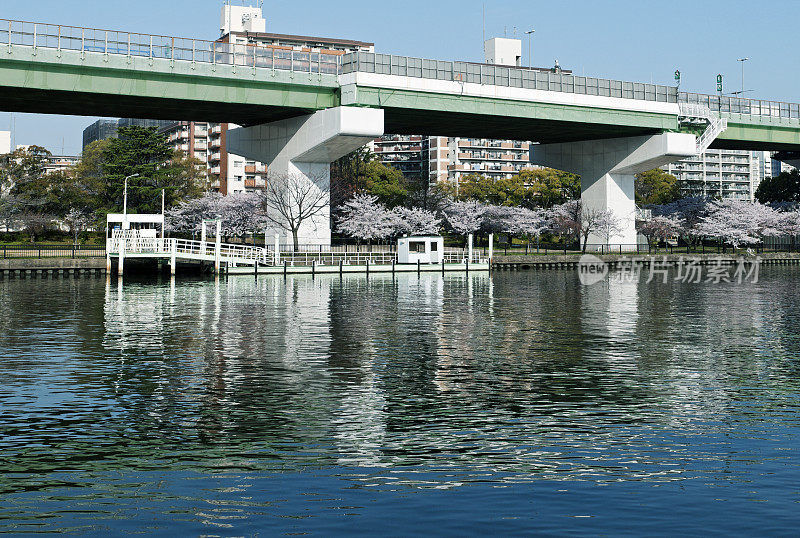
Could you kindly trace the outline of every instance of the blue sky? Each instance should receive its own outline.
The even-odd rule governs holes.
[[[733,0],[605,0],[544,1],[540,0],[456,0],[385,2],[303,0],[298,2],[264,0],[264,10],[269,32],[339,37],[375,42],[377,52],[432,58],[482,61],[482,11],[485,4],[487,37],[517,34],[524,37],[524,30],[535,28],[533,63],[550,67],[555,60],[576,73],[615,79],[672,84],[674,69],[681,69],[683,90],[713,93],[716,73],[726,76],[726,92],[741,89],[739,57],[748,56],[744,82],[752,97],[797,102],[800,61],[795,42],[800,0],[772,0],[762,3]],[[117,1],[37,0],[33,2],[3,0],[3,18],[211,39],[218,35],[221,0],[159,0]],[[79,153],[83,128],[96,118],[15,114],[15,143],[43,145],[54,152]],[[12,115],[0,112],[0,130],[10,129]],[[522,54],[527,55],[528,43],[525,37]]]

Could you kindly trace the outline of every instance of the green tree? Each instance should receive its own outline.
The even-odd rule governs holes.
[[[386,165],[376,160],[372,160],[366,164],[365,169],[363,191],[378,197],[379,202],[390,208],[407,204],[409,197],[409,181],[406,179],[401,171]]]
[[[171,207],[187,199],[193,198],[201,195],[207,185],[202,164],[198,159],[187,158],[170,147],[165,137],[154,128],[132,126],[120,128],[116,139],[110,139],[102,154],[103,188],[98,209],[102,212],[122,211],[123,202],[124,180],[126,176],[139,175],[128,180],[128,211],[136,213],[161,213],[161,191],[165,191],[166,207]]]
[[[447,192],[455,199],[462,201],[469,200],[497,205],[514,206],[522,205],[526,197],[526,187],[517,175],[511,179],[503,178],[494,178],[473,174],[469,174],[462,177],[457,183],[452,181],[443,184],[441,188]]]
[[[104,207],[103,198],[105,194],[105,187],[103,165],[104,167],[104,155],[111,140],[106,139],[92,142],[84,148],[79,161],[75,165],[71,172],[75,187],[81,192],[85,198],[87,207],[95,210]]]
[[[357,192],[364,189],[364,179],[367,164],[373,161],[375,157],[368,147],[365,146],[350,153],[335,161],[331,165],[331,202],[332,206],[336,206],[348,199]]]
[[[522,182],[530,192],[526,194],[526,205],[547,208],[572,200],[579,199],[581,195],[581,183],[580,176],[571,173],[549,168],[544,169],[524,170],[520,172],[519,177]]]
[[[401,171],[393,167],[382,164],[368,148],[364,147],[349,154],[333,163],[331,169],[331,191],[332,203],[335,205],[348,199],[354,194],[359,192],[377,196],[380,202],[390,208],[408,204],[410,200],[412,181],[404,177]]]
[[[765,204],[773,202],[800,202],[800,171],[795,169],[789,172],[782,172],[777,176],[769,178],[765,178],[759,185],[756,191],[755,196],[758,201]]]
[[[679,186],[676,177],[658,168],[636,174],[635,187],[635,199],[637,204],[646,205],[659,205],[674,202],[680,198]]]
[[[27,148],[21,148],[3,156],[0,165],[3,186],[2,201],[3,218],[7,226],[12,223],[21,224],[29,234],[31,241],[35,241],[39,235],[45,232],[53,219],[51,212],[57,200],[45,167],[51,152],[39,146],[31,146]]]

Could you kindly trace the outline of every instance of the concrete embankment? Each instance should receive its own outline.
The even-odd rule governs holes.
[[[83,275],[106,274],[106,261],[105,257],[85,258],[46,258],[18,258],[0,259],[0,277],[17,277],[44,275],[52,274]]]
[[[758,257],[763,265],[800,265],[800,253],[763,253],[756,256],[742,254],[702,254],[698,253],[668,254],[654,254],[650,255],[633,253],[629,255],[596,255],[597,259],[601,260],[612,268],[628,264],[633,260],[643,265],[649,265],[652,259],[657,263],[664,263],[672,265],[693,260],[702,265],[717,264],[728,265],[738,263],[739,259],[754,260]],[[528,270],[551,269],[576,269],[580,260],[581,256],[576,253],[566,255],[503,255],[495,256],[492,261],[492,267],[496,270]]]

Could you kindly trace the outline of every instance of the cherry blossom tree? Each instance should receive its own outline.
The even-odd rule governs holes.
[[[486,206],[476,201],[457,201],[451,203],[443,212],[447,223],[455,232],[461,235],[467,235],[475,232],[480,229],[487,210]]]
[[[797,237],[800,236],[800,210],[795,209],[793,210],[785,211],[779,213],[778,227],[783,233],[785,235],[790,237],[790,244],[793,251],[795,247]]]
[[[683,198],[671,203],[662,205],[651,206],[654,215],[675,218],[682,224],[679,234],[683,237],[687,244],[694,245],[701,236],[697,231],[697,226],[708,213],[712,201],[710,198],[701,196]]]
[[[63,221],[67,226],[73,237],[73,244],[78,245],[78,238],[81,232],[87,230],[94,220],[92,214],[72,207],[63,218]]]
[[[338,230],[346,235],[357,239],[370,241],[378,239],[385,239],[395,234],[398,227],[398,215],[379,203],[377,196],[365,194],[357,194],[341,206],[338,222]]]
[[[673,215],[668,216],[658,215],[647,219],[637,221],[637,230],[646,237],[651,245],[660,241],[666,241],[669,237],[680,234],[683,230],[683,223],[678,217]]]
[[[441,226],[442,220],[431,211],[419,208],[412,208],[398,207],[393,211],[398,219],[397,232],[412,235],[434,235],[439,233]]]
[[[552,207],[548,214],[548,227],[556,233],[563,237],[582,241],[582,251],[586,252],[589,236],[595,234],[604,237],[607,244],[612,236],[621,234],[623,230],[621,221],[613,211],[586,207],[578,200],[572,200],[565,203]]]
[[[484,206],[484,211],[481,222],[481,230],[487,233],[498,233],[505,232],[510,233],[510,227],[509,223],[513,220],[516,208],[511,206],[503,206],[488,204]]]
[[[566,241],[576,241],[580,239],[581,223],[581,204],[580,200],[571,200],[564,203],[552,207],[547,214],[548,220],[548,226],[551,231],[560,236]]]
[[[527,241],[529,245],[532,238],[537,237],[548,228],[547,213],[543,210],[533,210],[521,207],[515,207],[512,212],[508,215],[504,223],[505,231],[517,235],[523,236]]]
[[[763,241],[764,237],[777,236],[782,234],[780,227],[780,214],[772,208],[763,204],[746,201],[728,199],[711,203],[707,214],[695,228],[697,233],[707,236],[717,237],[736,248],[744,244],[755,244]]]
[[[203,220],[221,218],[221,231],[224,237],[242,237],[248,233],[259,230],[265,226],[267,221],[263,212],[261,197],[256,193],[237,193],[223,196],[218,193],[206,193],[203,197],[182,202],[166,212],[167,228],[172,231],[195,234],[200,233]]]

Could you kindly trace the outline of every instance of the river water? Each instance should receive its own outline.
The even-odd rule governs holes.
[[[177,280],[34,279],[0,280],[0,532],[64,531],[96,535],[138,533],[184,535],[366,534],[401,535],[528,534],[796,534],[800,517],[800,269],[764,267],[757,283],[627,282],[610,278],[591,286],[581,286],[574,271],[404,276],[232,277],[226,280]]]

